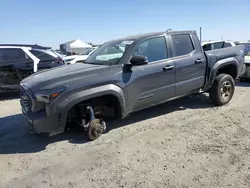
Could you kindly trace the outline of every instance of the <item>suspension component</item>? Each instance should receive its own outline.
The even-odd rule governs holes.
[[[103,134],[106,130],[106,124],[104,120],[100,119],[96,119],[95,116],[93,108],[91,106],[87,106],[87,109],[89,113],[89,121],[86,125],[85,128],[86,126],[85,130],[86,129],[88,134],[88,138],[91,140],[95,140],[96,139]]]

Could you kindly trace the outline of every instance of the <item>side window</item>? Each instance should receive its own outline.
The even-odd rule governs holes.
[[[0,61],[15,61],[27,59],[27,56],[22,49],[8,48],[3,48],[5,49],[0,49]]]
[[[219,42],[215,43],[211,46],[213,46],[212,50],[221,49],[223,46],[224,42]]]
[[[203,46],[203,50],[206,51],[212,50],[211,49],[212,45],[211,44],[207,44]]]
[[[166,59],[168,58],[167,53],[167,49],[165,37],[155,37],[157,38],[152,38],[144,41],[136,47],[134,52],[133,55],[133,56],[138,55],[146,56],[147,57],[149,62],[157,61],[161,60]]]
[[[186,34],[182,34],[180,35],[173,35],[172,38],[174,47],[176,52],[175,56],[179,56],[186,55],[190,53],[194,50],[194,47],[192,41],[190,37],[190,35]]]
[[[227,42],[225,42],[223,48],[232,47],[231,43]]]

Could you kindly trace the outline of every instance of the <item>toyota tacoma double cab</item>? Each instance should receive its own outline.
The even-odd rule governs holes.
[[[83,127],[90,140],[96,139],[105,131],[107,118],[124,118],[133,112],[188,95],[204,92],[209,92],[211,100],[214,104],[219,106],[227,104],[233,96],[235,89],[235,79],[245,71],[244,58],[244,46],[238,46],[204,52],[197,36],[196,31],[166,31],[153,33],[131,36],[106,42],[95,51],[84,63],[67,66],[58,67],[50,70],[41,71],[30,76],[21,81],[21,104],[23,113],[27,122],[36,133],[50,136],[64,131],[71,126],[79,126]]]

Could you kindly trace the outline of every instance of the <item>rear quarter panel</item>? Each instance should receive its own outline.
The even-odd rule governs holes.
[[[242,45],[238,45],[240,46],[237,46],[226,48],[215,50],[213,50],[205,52],[207,58],[208,64],[207,73],[207,77],[208,83],[207,81],[206,87],[210,87],[213,82],[216,75],[217,70],[218,70],[223,66],[227,65],[234,64],[237,69],[237,77],[241,74],[244,69],[244,46]]]

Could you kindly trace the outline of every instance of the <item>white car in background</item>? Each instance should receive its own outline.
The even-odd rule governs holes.
[[[62,58],[67,56],[60,53],[58,53],[58,52],[54,50],[50,50],[59,57],[61,57]]]
[[[242,80],[246,79],[250,79],[250,43],[248,42],[241,42],[223,41],[206,41],[202,43],[203,50],[206,51],[219,49],[224,48],[230,47],[238,45],[244,45],[245,47],[245,60],[246,70],[244,74],[239,77]]]
[[[250,42],[240,42],[236,44],[239,45],[244,45],[245,47],[245,58],[246,72],[242,75],[240,77],[241,80],[247,80],[245,79],[249,80],[250,78]]]
[[[224,48],[235,46],[237,45],[234,42],[230,41],[204,41],[206,42],[202,42],[202,46],[204,51],[214,50]]]
[[[69,64],[82,63],[88,58],[90,54],[94,52],[97,48],[98,47],[94,47],[86,49],[83,53],[82,53],[78,55],[72,55],[64,57],[63,58],[63,62],[64,60],[65,64]]]

